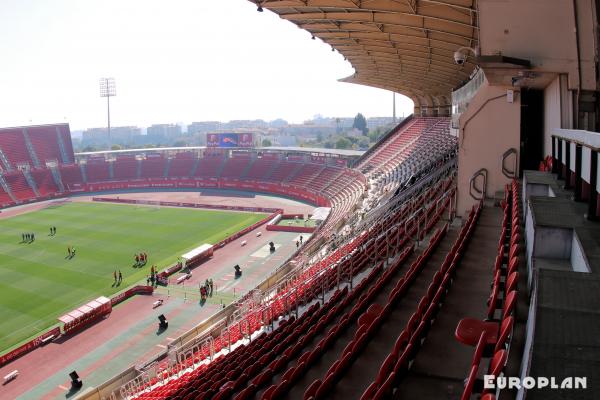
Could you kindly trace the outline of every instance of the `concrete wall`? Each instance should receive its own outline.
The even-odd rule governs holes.
[[[561,109],[560,86],[560,77],[558,76],[544,89],[544,155],[552,155],[552,135],[555,129],[561,128]]]
[[[572,267],[575,272],[581,272],[590,273],[591,271],[589,264],[586,258],[577,234],[574,230],[573,234],[571,254],[570,260]]]
[[[502,55],[530,60],[535,70],[568,74],[568,89],[575,89],[579,87],[579,76],[581,76],[581,90],[596,90],[595,63],[596,50],[595,27],[595,6],[592,0],[575,0],[576,10],[572,0],[478,0],[481,55]],[[579,55],[580,63],[577,62],[578,58],[577,35],[578,31]],[[577,27],[575,21],[575,10],[577,14]]]
[[[539,225],[535,227],[535,231],[533,257],[563,259],[571,260],[571,254],[573,233],[573,229],[569,228],[547,227]]]
[[[520,95],[516,92],[513,104],[507,102],[506,92],[507,88],[496,86],[490,86],[486,80],[471,101],[467,109],[460,117],[458,168],[458,194],[457,213],[462,216],[476,201],[469,194],[469,180],[474,173],[481,168],[486,168],[488,172],[487,195],[492,197],[496,191],[503,190],[504,185],[510,181],[501,172],[501,166],[502,154],[510,148],[520,149]]]
[[[527,207],[527,211],[525,219],[525,232],[526,252],[528,288],[531,292],[533,290],[534,279],[533,281],[535,267],[533,264],[534,261],[533,256],[535,237],[535,229],[532,214],[531,206],[528,202]]]

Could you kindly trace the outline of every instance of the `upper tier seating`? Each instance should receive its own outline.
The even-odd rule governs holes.
[[[141,172],[141,178],[151,178],[162,177],[164,173],[166,165],[166,160],[161,153],[158,155],[147,155],[145,159],[142,161]]]
[[[246,179],[261,180],[265,180],[268,178],[268,174],[273,171],[279,162],[277,159],[273,159],[257,158],[247,172]]]
[[[177,154],[170,161],[168,172],[168,177],[189,177],[195,164],[198,160],[194,153],[190,152],[182,152]]]
[[[6,192],[2,186],[0,186],[0,206],[5,206],[13,204],[13,201],[9,194]]]
[[[57,193],[59,190],[55,183],[54,178],[50,169],[43,168],[45,169],[36,169],[31,171],[31,175],[33,178],[39,192],[41,196],[45,196]]]
[[[20,164],[26,163],[31,167],[37,167],[33,157],[35,157],[39,163],[39,167],[44,167],[47,161],[54,161],[60,164],[69,164],[74,162],[74,157],[72,144],[68,124],[56,124],[52,125],[29,126],[12,128],[0,129],[0,149],[6,157],[10,164],[10,169],[14,169]],[[28,148],[28,144],[27,137],[31,146]]]
[[[18,200],[23,201],[28,201],[36,198],[36,196],[32,189],[29,185],[22,171],[17,170],[5,174],[4,177],[5,180],[9,186],[13,194]]]
[[[11,168],[15,169],[19,164],[26,163],[31,166],[33,166],[33,162],[28,151],[23,134],[22,128],[17,128],[13,129],[0,130],[0,148],[8,160],[11,165]]]
[[[118,156],[113,163],[114,180],[122,180],[133,179],[137,178],[137,172],[138,162],[134,156]]]
[[[310,183],[314,179],[323,171],[326,169],[326,166],[322,164],[314,164],[306,163],[301,168],[296,171],[289,181],[291,185],[304,186]]]
[[[235,158],[230,158],[226,161],[222,171],[219,177],[228,178],[239,178],[242,174],[251,161],[249,157],[233,157]]]
[[[60,135],[61,133],[60,129],[56,126],[41,126],[37,127],[28,127],[26,130],[37,156],[40,166],[45,166],[45,161],[56,161],[63,164],[63,162],[57,136],[57,128]]]
[[[89,160],[86,166],[86,173],[88,182],[97,182],[108,181],[110,180],[109,169],[109,163],[103,159],[95,159]]]
[[[287,181],[290,177],[293,172],[302,167],[303,164],[298,162],[281,161],[276,167],[268,179],[272,181],[279,181],[283,182]]]
[[[217,155],[209,155],[200,159],[195,175],[196,177],[213,178],[218,178],[223,164],[226,160],[223,156]]]
[[[72,165],[62,165],[60,168],[61,179],[66,190],[71,190],[74,188],[73,184],[79,184],[83,183],[83,179],[81,173],[81,167],[77,163]]]

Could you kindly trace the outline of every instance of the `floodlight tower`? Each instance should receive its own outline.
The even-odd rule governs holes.
[[[395,125],[396,121],[396,105],[395,92],[393,92],[393,122]]]
[[[108,122],[107,126],[108,128],[108,148],[110,151],[111,147],[110,122],[110,97],[116,96],[116,88],[115,79],[111,77],[107,78],[100,78],[99,82],[100,86],[100,97],[107,97],[107,118]]]

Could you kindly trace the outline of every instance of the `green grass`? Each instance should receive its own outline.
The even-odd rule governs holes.
[[[305,227],[303,226],[311,227],[315,227],[316,225],[316,220],[310,219],[306,222],[306,226],[305,224],[305,220],[301,219],[280,219],[277,223],[276,225],[285,226],[294,226]]]
[[[141,280],[145,280],[153,263],[161,269],[175,262],[179,255],[204,243],[214,244],[226,237],[264,218],[265,214],[175,208],[139,207],[128,205],[89,203],[69,203],[13,217],[0,220],[0,318],[0,353],[57,322],[57,317],[101,295],[109,296]],[[134,254],[140,252],[148,253],[148,264],[141,268],[133,268]],[[112,287],[114,269],[120,269],[123,275],[123,283],[118,287]],[[20,243],[23,232],[35,232],[36,241],[30,244]],[[76,256],[70,260],[66,258],[68,245],[76,247]],[[49,226],[57,226],[57,236],[49,236]]]

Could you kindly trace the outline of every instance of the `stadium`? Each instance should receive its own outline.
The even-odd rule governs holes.
[[[598,1],[474,0],[254,0],[257,22],[266,11],[279,15],[342,53],[356,72],[341,81],[389,90],[412,99],[415,110],[366,151],[259,147],[250,132],[210,134],[206,146],[74,152],[68,123],[0,128],[0,309],[1,399],[393,399],[600,399],[599,266],[600,226],[598,54]]]

